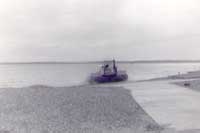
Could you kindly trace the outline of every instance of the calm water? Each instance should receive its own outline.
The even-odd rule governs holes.
[[[1,64],[0,67],[0,87],[18,87],[34,85],[43,84],[41,85],[62,86],[69,86],[74,85],[87,84],[87,81],[89,76],[91,72],[93,72],[97,71],[100,65],[101,64],[8,64]],[[200,63],[161,63],[149,64],[145,63],[147,64],[119,64],[119,68],[127,70],[127,72],[129,75],[129,81],[134,81],[153,78],[166,76],[176,74],[179,72],[184,73],[188,71],[199,70],[200,70]]]

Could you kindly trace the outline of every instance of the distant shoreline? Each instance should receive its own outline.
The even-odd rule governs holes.
[[[42,61],[40,62],[0,62],[0,66],[2,64],[91,64],[102,63],[105,61],[73,61],[75,62],[69,61],[64,62],[66,61]],[[200,60],[137,60],[133,61],[117,61],[117,63],[128,63],[133,64],[138,63],[143,64],[150,63],[154,64],[152,63],[200,63]]]

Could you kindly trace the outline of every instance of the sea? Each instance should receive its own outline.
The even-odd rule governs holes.
[[[88,79],[89,81],[90,74],[98,71],[101,66],[101,63],[59,63],[27,63],[19,64],[21,63],[16,64],[0,64],[0,88],[9,87],[24,87],[36,85],[59,86],[73,86],[80,85],[89,84]],[[129,77],[128,81],[134,82],[142,80],[146,80],[154,78],[163,77],[180,73],[185,73],[191,71],[200,70],[200,63],[118,63],[118,69],[125,70],[127,71]]]

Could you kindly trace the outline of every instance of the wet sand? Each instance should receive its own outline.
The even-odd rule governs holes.
[[[89,86],[65,87],[32,86],[31,87],[19,88],[0,88],[0,111],[1,115],[0,120],[0,132],[11,133],[83,133],[159,133],[162,129],[141,107],[134,99],[129,91],[121,87],[111,87]]]
[[[174,80],[167,80],[149,81],[133,83],[128,83],[123,85],[123,86],[131,91],[133,96],[135,99],[140,105],[158,124],[168,129],[162,132],[163,133],[199,133],[200,131],[200,124],[199,126],[200,120],[200,102],[199,104],[200,97],[200,93],[197,92],[187,88],[173,84],[171,83],[174,82],[179,82],[184,80],[180,79],[182,80],[176,80],[172,79]],[[115,86],[117,86],[116,83]]]

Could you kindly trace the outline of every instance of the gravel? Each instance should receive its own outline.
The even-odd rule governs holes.
[[[0,91],[0,133],[147,133],[159,133],[162,129],[137,103],[133,98],[129,91],[121,87],[111,87],[89,86],[60,87],[52,87],[46,86],[39,85],[35,86],[20,88],[1,88]]]

